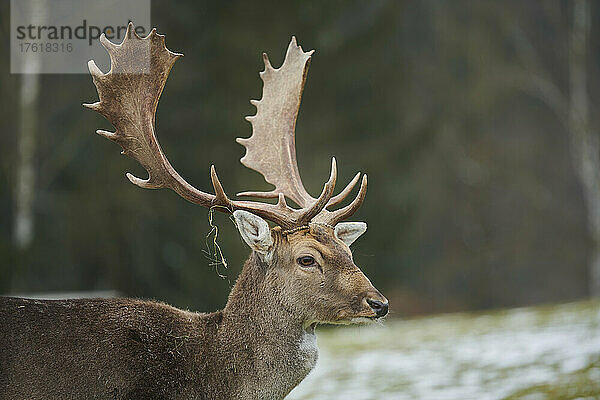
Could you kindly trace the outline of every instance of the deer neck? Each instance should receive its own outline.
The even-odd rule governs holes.
[[[318,352],[314,328],[304,329],[302,315],[285,305],[275,279],[271,279],[266,265],[257,254],[253,253],[247,261],[230,295],[226,306],[223,311],[223,332],[230,343],[243,343],[245,355],[240,361],[240,369],[242,373],[238,375],[242,380],[240,398],[282,398],[306,376],[316,363]],[[257,387],[265,392],[261,395],[256,394]]]
[[[278,279],[274,279],[273,274],[268,272],[268,267],[258,254],[253,252],[245,264],[229,296],[228,301],[223,311],[224,319],[233,324],[240,322],[244,324],[245,330],[249,329],[265,334],[274,334],[268,338],[275,340],[287,338],[301,337],[306,333],[314,333],[314,329],[304,327],[305,319],[301,312],[292,306],[286,304],[287,299],[283,299]]]

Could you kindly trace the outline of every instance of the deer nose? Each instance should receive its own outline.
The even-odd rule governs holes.
[[[386,301],[385,303],[378,300],[368,299],[366,300],[368,304],[376,314],[376,317],[381,317],[385,316],[388,312],[388,304]]]

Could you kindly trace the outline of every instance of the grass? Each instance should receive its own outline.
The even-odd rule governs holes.
[[[318,331],[320,358],[315,370],[288,396],[289,400],[351,399],[355,400],[404,399],[508,399],[600,399],[600,301],[585,301],[574,303],[495,311],[487,313],[460,313],[408,320],[389,321],[383,326],[350,327],[322,329]]]

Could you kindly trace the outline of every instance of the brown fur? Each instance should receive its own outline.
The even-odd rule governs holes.
[[[334,236],[331,229],[315,226],[286,236],[276,227],[272,231],[276,246],[271,262],[267,263],[254,251],[247,260],[223,310],[208,314],[183,311],[162,303],[131,299],[109,299],[45,301],[5,297],[0,300],[0,399],[249,399],[283,399],[308,373],[316,363],[317,353],[310,345],[314,339],[314,324],[347,322],[356,317],[374,317],[364,298],[385,299],[354,264],[348,247]],[[297,264],[296,258],[307,253],[316,258],[321,267],[306,271]]]

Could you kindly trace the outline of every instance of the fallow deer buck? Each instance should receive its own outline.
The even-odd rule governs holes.
[[[278,199],[276,204],[229,199],[212,166],[210,172],[215,195],[195,189],[175,171],[163,153],[155,136],[155,113],[160,96],[172,66],[181,55],[167,50],[162,36],[154,30],[145,38],[137,37],[131,25],[122,44],[115,45],[102,36],[100,40],[110,55],[111,70],[104,75],[91,60],[88,67],[99,94],[99,101],[85,106],[99,112],[117,128],[114,133],[103,131],[97,133],[122,145],[123,153],[136,159],[149,173],[147,180],[127,175],[131,182],[143,188],[169,188],[190,202],[216,210],[232,213],[242,238],[252,250],[223,310],[211,313],[198,313],[180,310],[162,303],[131,299],[110,299],[47,301],[1,298],[0,314],[0,399],[283,399],[315,366],[317,355],[315,325],[360,322],[380,318],[387,313],[388,303],[354,263],[349,245],[366,231],[366,224],[361,222],[342,222],[358,209],[365,197],[367,180],[364,175],[357,196],[346,207],[329,210],[344,200],[358,181],[360,173],[337,195],[333,196],[336,179],[336,161],[332,159],[330,176],[319,196],[315,199],[304,188],[298,170],[295,151],[295,124],[311,52],[304,52],[292,37],[283,65],[275,70],[264,55],[265,69],[260,75],[264,83],[262,100],[251,102],[257,107],[257,114],[248,118],[254,130],[250,138],[236,140],[247,148],[241,163],[259,172],[276,188],[269,192],[244,192],[237,196]],[[148,73],[133,73],[146,61],[150,61]],[[286,196],[299,206],[295,209],[286,204]],[[271,229],[265,220],[277,225]]]

